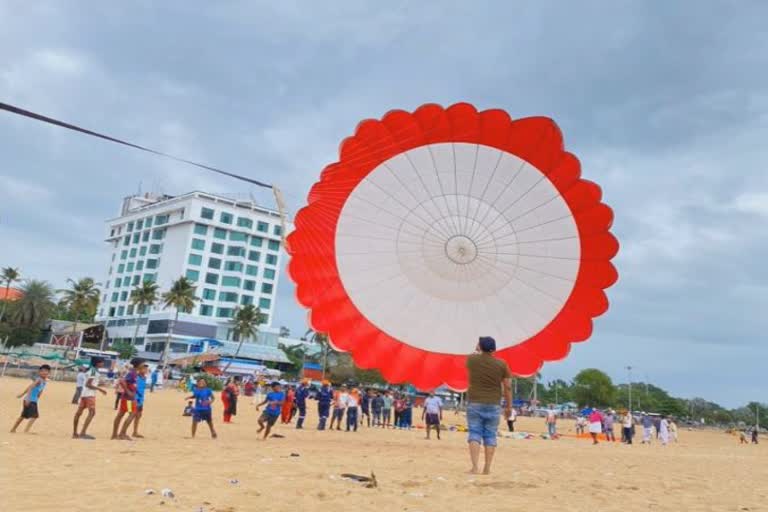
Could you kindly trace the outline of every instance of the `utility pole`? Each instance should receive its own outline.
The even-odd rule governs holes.
[[[632,366],[627,366],[625,367],[628,372],[628,406],[630,414],[631,416],[632,410]]]

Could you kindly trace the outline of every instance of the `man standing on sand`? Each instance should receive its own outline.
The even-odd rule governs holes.
[[[87,367],[81,366],[78,370],[76,378],[76,388],[75,393],[72,400],[72,405],[78,405],[80,400],[81,393],[85,384]]]
[[[91,366],[86,375],[86,380],[82,390],[79,405],[73,420],[73,433],[72,437],[75,439],[94,440],[94,437],[87,434],[87,430],[96,412],[96,394],[98,392],[106,396],[107,392],[103,387],[99,387],[100,375],[99,369],[104,365],[103,359],[94,357],[91,361]],[[87,408],[88,413],[80,432],[78,432],[78,426],[81,415]]]
[[[512,402],[511,389],[511,374],[505,361],[493,357],[496,347],[496,341],[490,337],[480,337],[476,353],[468,356],[466,365],[469,373],[467,399],[468,444],[472,466],[470,473],[477,475],[481,444],[485,447],[485,460],[483,474],[489,475],[497,441],[497,433],[501,410],[500,402],[503,394],[505,401],[505,416],[509,417]]]

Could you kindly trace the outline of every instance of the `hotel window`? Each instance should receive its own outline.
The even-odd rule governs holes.
[[[202,224],[195,224],[194,229],[194,233],[198,235],[201,235],[206,236],[208,227]]]
[[[245,248],[237,246],[229,246],[227,250],[227,255],[230,256],[238,256],[242,257],[245,256]]]
[[[265,269],[263,274],[265,279],[274,279],[275,277],[275,270],[273,269]]]
[[[129,257],[131,258],[135,258],[137,254],[137,248],[132,248],[131,250],[130,248]]]
[[[220,217],[220,222],[227,224],[232,224],[233,220],[233,215],[229,213],[225,212],[221,212]]]
[[[130,239],[131,239],[130,235],[126,235],[123,240],[123,245],[126,246],[130,244]]]
[[[160,240],[164,239],[165,235],[165,230],[166,229],[163,228],[159,229],[155,229],[152,233],[152,239],[155,240]]]
[[[229,240],[231,241],[246,242],[247,240],[247,235],[243,233],[232,231],[231,231],[229,236]]]
[[[137,232],[133,234],[132,243],[136,244],[139,243],[141,234]]]
[[[211,268],[217,269],[221,269],[221,266],[222,260],[218,258],[216,258],[210,257],[208,261],[208,267]]]
[[[270,240],[268,243],[268,247],[269,249],[274,251],[278,251],[280,247],[280,243],[279,242],[274,240]]]
[[[225,270],[228,271],[238,272],[242,272],[243,268],[243,264],[239,262],[230,261],[226,261],[228,262],[225,262]]]
[[[137,230],[141,230],[143,227],[143,220],[139,220],[137,221],[136,222],[136,228]]]
[[[127,265],[126,270],[128,273],[133,272],[134,268],[134,262],[129,262]]]
[[[201,305],[200,308],[200,314],[203,316],[212,316],[213,314],[213,307],[209,305]]]
[[[221,292],[219,300],[222,302],[237,302],[238,298],[238,294],[234,292]]]
[[[263,222],[259,221],[257,224],[257,231],[267,233],[268,231],[268,227],[269,227],[268,223]]]
[[[274,235],[279,236],[283,235],[282,234],[282,226],[278,225],[276,225],[273,227],[273,231]]]
[[[143,282],[155,282],[156,278],[156,274],[147,273],[149,274],[143,274]]]
[[[249,305],[253,304],[253,297],[248,295],[243,295],[241,298],[241,304],[244,305]]]
[[[117,272],[118,274],[122,274],[125,270],[125,264],[122,264],[122,263],[118,265]]]
[[[206,289],[208,288],[204,289],[203,290],[202,298],[205,300],[216,300],[216,291],[212,289]]]
[[[162,250],[162,244],[153,244],[151,245],[150,246],[149,253],[152,254],[160,254]]]
[[[248,258],[250,261],[254,261],[256,262],[260,261],[260,252],[256,251],[249,251]]]
[[[264,238],[252,236],[250,241],[250,245],[256,247],[261,247],[262,245],[263,239]]]
[[[188,259],[188,263],[191,265],[200,266],[202,263],[202,256],[197,254],[190,254]]]
[[[252,280],[245,280],[243,284],[243,288],[246,290],[250,291],[254,291],[255,290],[256,282]]]
[[[115,315],[115,308],[113,307],[111,307],[109,311],[109,317],[114,317]]]
[[[212,243],[211,248],[211,252],[217,254],[223,254],[224,252],[224,245],[219,243]]]
[[[144,262],[145,261],[141,260],[136,263],[136,270],[139,271],[143,270],[144,266]]]
[[[199,271],[190,269],[189,268],[186,272],[186,278],[191,281],[196,282],[199,280]]]
[[[271,307],[271,299],[267,298],[260,298],[259,301],[259,308],[268,309]]]
[[[125,309],[124,306],[119,306],[117,310],[117,316],[123,316],[124,314]]]
[[[201,210],[201,218],[212,220],[214,217],[214,210],[209,208],[203,207]]]
[[[273,284],[267,283],[263,283],[262,286],[262,293],[269,294],[271,294],[273,291]]]
[[[147,228],[151,227],[153,224],[153,218],[151,217],[149,217],[145,219],[145,226],[143,227]]]
[[[140,275],[134,275],[132,281],[132,285],[135,286],[139,284],[141,277]]]
[[[197,250],[201,250],[201,251],[205,249],[205,241],[201,239],[192,239],[191,248]]]
[[[147,246],[142,246],[141,248],[140,246],[139,255],[141,256],[145,256],[147,253]]]
[[[133,315],[134,313],[134,305],[128,305],[127,310],[127,315]]]
[[[253,276],[257,276],[258,274],[258,266],[248,265],[247,264],[245,273],[248,275]]]
[[[150,235],[150,231],[148,230],[146,231],[144,231],[142,235],[142,241],[145,242],[149,241]]]
[[[169,221],[169,217],[168,213],[163,215],[159,215],[155,217],[155,224],[156,226],[165,224]]]
[[[230,308],[218,308],[217,313],[217,317],[226,318],[231,318],[233,315],[233,310]]]
[[[238,277],[228,276],[224,276],[222,279],[222,286],[233,287],[237,287],[239,288],[241,284],[241,279]]]
[[[128,294],[127,290],[120,293],[120,300],[123,301],[127,300]]]
[[[115,278],[115,288],[120,288],[122,284],[122,280],[121,278],[117,278],[116,280]]]
[[[205,283],[210,284],[218,284],[219,276],[218,274],[212,273],[206,273],[205,279]]]
[[[113,302],[117,302],[119,299],[119,293],[117,292],[113,292],[111,297],[111,301]]]
[[[277,257],[276,255],[268,254],[266,257],[266,264],[272,265],[276,265],[277,263]]]
[[[214,231],[214,238],[221,239],[226,239],[226,235],[227,231],[226,229],[219,228],[215,228]]]
[[[156,269],[158,265],[158,260],[156,259],[147,259],[146,262],[146,268],[149,269]]]
[[[253,224],[252,220],[248,219],[249,218],[238,217],[237,221],[237,225],[240,227],[244,227],[250,229],[252,228]]]

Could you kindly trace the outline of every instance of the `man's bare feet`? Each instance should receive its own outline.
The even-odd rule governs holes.
[[[486,468],[486,470],[485,468],[482,474],[485,475],[490,475],[491,473],[490,469]]]
[[[217,437],[218,437],[216,433],[213,433],[212,435],[212,439],[217,439]]]
[[[118,438],[119,440],[123,440],[130,441],[132,440],[132,438],[125,434],[121,434]]]
[[[112,435],[110,439],[111,440],[118,440],[118,437],[116,435]]]
[[[132,437],[134,438],[143,439],[144,437],[144,436],[137,433],[133,433]]]
[[[472,474],[474,475],[479,474],[479,470],[477,468],[473,468],[468,471],[467,470],[467,474]]]

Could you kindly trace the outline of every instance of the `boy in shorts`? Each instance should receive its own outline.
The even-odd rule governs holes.
[[[280,416],[282,405],[285,399],[285,393],[281,391],[281,387],[279,382],[273,382],[271,385],[271,391],[266,396],[264,401],[257,405],[257,411],[263,405],[268,404],[266,408],[259,418],[258,422],[259,426],[257,433],[258,434],[264,431],[264,440],[268,437],[271,431],[272,427]]]
[[[10,432],[15,434],[17,427],[26,419],[29,421],[23,432],[28,433],[38,417],[39,417],[38,404],[39,399],[43,392],[50,370],[50,366],[46,364],[39,367],[38,374],[35,379],[17,398],[23,398],[23,408],[20,416],[14,424]]]
[[[196,386],[192,391],[192,395],[185,398],[187,400],[195,399],[195,405],[192,418],[191,438],[195,437],[198,423],[204,421],[208,424],[212,438],[216,439],[217,435],[212,422],[212,404],[215,399],[213,392],[207,387],[207,383],[205,379],[201,378],[197,380]]]
[[[133,430],[132,437],[142,439],[144,436],[138,433],[139,424],[143,411],[146,386],[146,377],[149,371],[149,365],[145,362],[140,362],[138,368],[136,378],[136,391],[135,396],[136,408],[134,414],[127,419],[124,424],[121,432],[121,436],[127,436],[127,431],[130,425],[133,424]]]
[[[442,402],[440,398],[431,393],[425,401],[422,416],[422,420],[426,419],[426,439],[430,439],[431,428],[434,428],[436,432],[438,441],[440,438],[440,425],[442,418]]]
[[[132,440],[127,434],[127,429],[135,416],[137,409],[137,402],[136,397],[138,374],[137,369],[144,361],[135,359],[131,361],[131,367],[128,372],[124,375],[118,384],[118,389],[122,389],[118,411],[113,424],[112,440]],[[122,419],[127,415],[124,424]]]
[[[86,375],[85,383],[82,389],[78,406],[73,422],[73,439],[81,439],[92,440],[94,437],[87,434],[87,430],[95,414],[96,400],[96,392],[106,395],[107,391],[99,386],[100,376],[99,370],[103,365],[103,360],[100,358],[93,358],[91,362],[91,366]],[[87,408],[88,414],[83,424],[82,430],[78,434],[78,426],[81,415]]]

